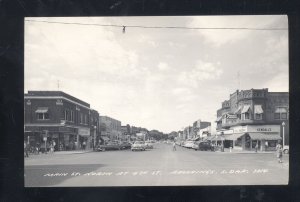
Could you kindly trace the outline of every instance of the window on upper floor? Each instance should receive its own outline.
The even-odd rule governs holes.
[[[254,116],[255,120],[262,120],[263,112],[262,106],[260,105],[254,105]]]
[[[49,120],[49,115],[48,108],[46,107],[39,107],[35,112],[38,120]]]
[[[241,111],[241,120],[247,120],[251,118],[250,111],[250,105],[244,105]]]
[[[84,114],[80,113],[80,124],[83,124],[83,115]]]
[[[285,107],[276,107],[274,115],[274,119],[281,120],[286,120],[288,118],[287,115],[287,108]]]

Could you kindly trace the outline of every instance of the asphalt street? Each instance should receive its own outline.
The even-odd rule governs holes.
[[[154,149],[133,152],[129,150],[97,152],[82,153],[74,154],[47,154],[33,155],[25,159],[25,187],[44,187],[53,186],[57,187],[110,186],[177,186],[210,185],[281,185],[288,184],[288,176],[289,170],[288,155],[284,155],[283,162],[278,164],[275,153],[236,153],[222,152],[196,151],[177,146],[177,151],[172,151],[172,145],[163,143],[158,143],[154,145]]]

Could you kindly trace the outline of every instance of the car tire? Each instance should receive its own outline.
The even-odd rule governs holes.
[[[288,154],[290,152],[288,151],[290,150],[287,149],[283,150],[284,155],[285,154]]]

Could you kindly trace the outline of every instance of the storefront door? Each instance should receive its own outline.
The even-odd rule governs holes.
[[[251,139],[249,135],[250,134],[245,134],[245,149],[247,150],[251,150],[251,144],[252,146],[251,142]]]

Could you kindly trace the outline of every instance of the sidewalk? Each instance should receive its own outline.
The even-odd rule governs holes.
[[[80,154],[92,152],[94,151],[91,149],[87,149],[85,150],[79,150],[65,151],[56,151],[53,153],[54,155],[67,154]]]
[[[264,153],[266,153],[271,154],[276,152],[274,151],[256,151],[258,152],[252,151],[242,150],[232,149],[232,151],[230,152],[230,149],[228,148],[224,148],[224,152],[221,153],[235,153],[246,154]],[[220,152],[222,151],[218,151],[216,152]]]

